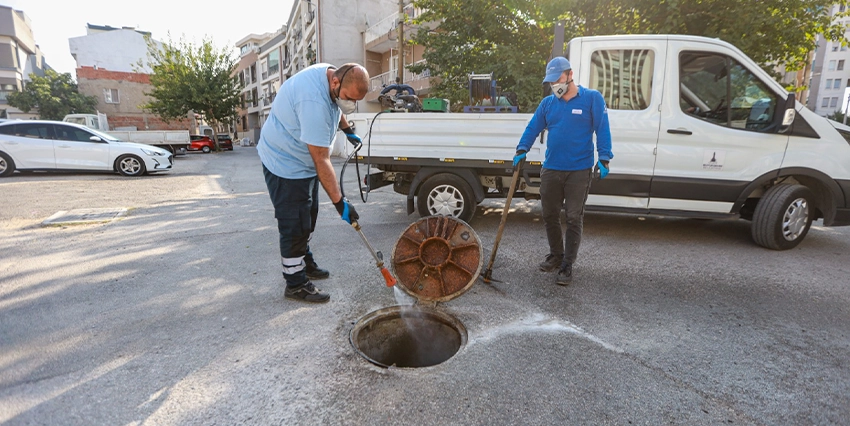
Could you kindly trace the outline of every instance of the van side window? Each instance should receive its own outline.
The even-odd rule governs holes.
[[[693,117],[719,125],[727,127],[760,131],[770,131],[774,122],[774,115],[780,100],[779,96],[773,92],[757,77],[740,63],[725,55],[703,52],[683,52],[680,56],[680,104],[682,111]]]
[[[648,49],[636,50],[621,49],[623,50],[602,50],[594,51],[591,56],[590,77],[589,87],[601,92],[608,108],[616,110],[646,110],[651,102],[652,81],[654,73],[654,52]]]

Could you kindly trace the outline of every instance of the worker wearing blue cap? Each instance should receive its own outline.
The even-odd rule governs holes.
[[[514,167],[524,158],[543,129],[548,129],[547,147],[541,175],[540,193],[543,216],[550,252],[539,266],[540,271],[552,272],[557,269],[556,284],[567,285],[572,281],[572,272],[581,240],[584,209],[593,174],[593,165],[597,164],[600,179],[608,175],[608,163],[613,157],[606,104],[600,92],[579,86],[574,81],[570,63],[565,57],[557,57],[548,62],[543,84],[550,84],[553,93],[542,100],[520,139],[514,159]],[[562,231],[560,213],[563,206],[566,214],[566,233]],[[596,150],[599,160],[595,160],[593,134],[596,134]]]

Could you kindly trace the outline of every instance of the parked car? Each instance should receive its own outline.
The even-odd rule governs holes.
[[[190,135],[190,142],[189,151],[201,151],[204,153],[209,153],[215,149],[215,144],[213,140],[208,136],[204,135]]]
[[[105,133],[75,124],[55,121],[37,120],[14,120],[0,123],[0,177],[10,176],[15,170],[33,171],[37,170],[114,171],[126,176],[138,176],[149,173],[170,171],[172,164],[172,154],[166,150],[148,145],[121,141]]]
[[[232,151],[233,149],[233,142],[231,138],[228,134],[219,134],[218,133],[217,138],[219,145],[222,150],[228,150]]]

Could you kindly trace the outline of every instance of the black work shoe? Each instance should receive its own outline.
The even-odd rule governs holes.
[[[298,300],[314,303],[322,303],[326,302],[330,299],[330,295],[322,292],[313,285],[309,280],[308,282],[301,286],[292,288],[287,286],[285,292],[285,297],[289,299]]]
[[[324,279],[329,277],[329,271],[325,269],[320,268],[315,262],[310,262],[306,264],[305,271],[306,275],[309,279],[313,280]]]
[[[562,261],[562,256],[557,256],[552,254],[548,254],[545,259],[545,261],[539,264],[539,270],[543,272],[551,272],[557,269],[561,265]]]
[[[571,265],[564,265],[559,271],[556,277],[555,283],[562,286],[566,286],[571,282],[572,278],[572,270]]]

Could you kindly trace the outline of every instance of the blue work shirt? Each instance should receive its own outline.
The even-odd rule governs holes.
[[[611,135],[608,120],[607,108],[600,92],[579,86],[577,95],[568,101],[563,100],[551,95],[542,100],[525,130],[516,149],[529,151],[542,130],[548,129],[547,146],[543,168],[562,171],[572,171],[588,169],[594,167],[593,134],[596,133],[596,144],[599,160],[609,161],[614,157],[611,148]]]
[[[262,162],[269,171],[282,178],[293,179],[311,178],[317,175],[315,165],[308,149],[308,145],[328,148],[332,146],[341,117],[341,109],[331,100],[329,84],[326,73],[331,64],[315,64],[299,72],[284,82],[272,104],[270,114],[263,126],[257,148]]]

